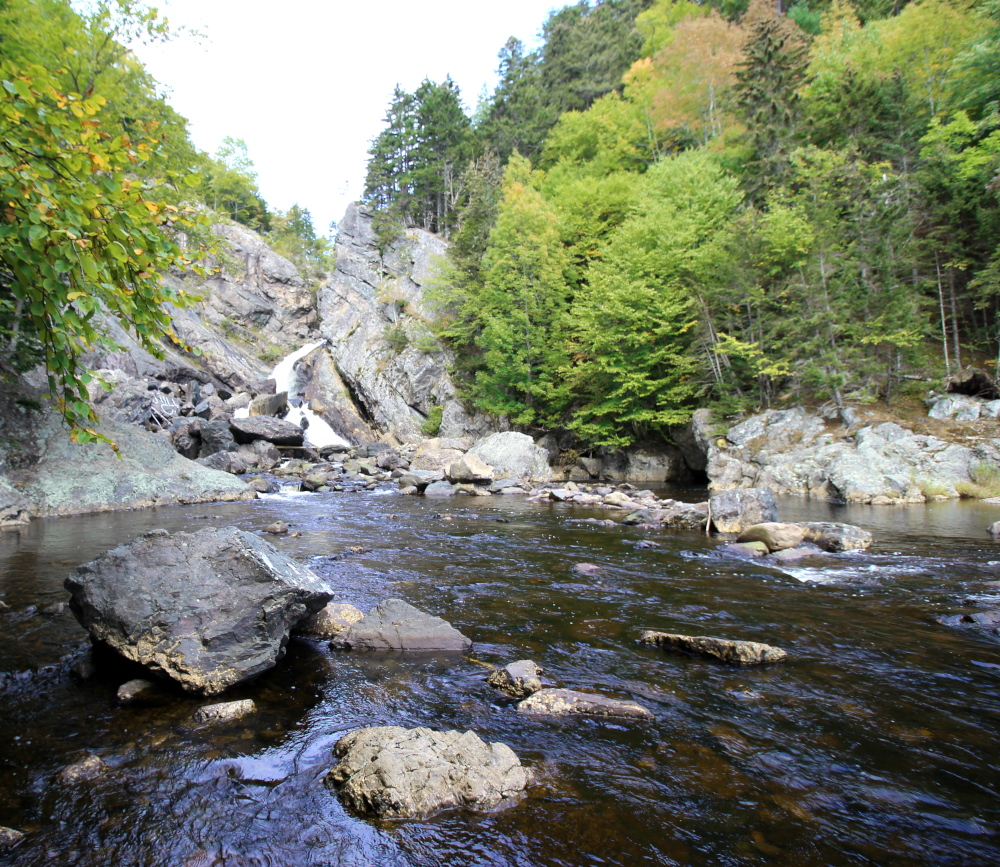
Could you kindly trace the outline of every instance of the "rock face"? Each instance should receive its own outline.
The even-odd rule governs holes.
[[[457,398],[448,371],[453,356],[435,339],[425,323],[433,315],[424,302],[424,288],[432,281],[446,250],[446,242],[419,229],[408,229],[381,254],[370,213],[353,203],[340,223],[336,244],[336,271],[318,293],[322,335],[329,340],[328,350],[338,373],[373,430],[402,442],[416,442],[422,439],[421,429],[436,406],[442,409],[440,432],[444,436],[482,434],[485,423],[468,415]]]
[[[320,610],[333,595],[319,577],[256,536],[233,528],[212,528],[189,534],[152,531],[77,568],[65,581],[74,614],[95,640],[108,644],[120,654],[178,682],[186,691],[213,696],[272,667],[283,653],[292,627],[305,617]]]
[[[517,706],[518,713],[559,716],[580,714],[607,717],[630,719],[653,719],[654,715],[649,710],[634,702],[613,699],[597,694],[585,693],[567,689],[542,689],[520,702]]]
[[[525,480],[548,481],[552,476],[548,461],[548,453],[543,447],[537,446],[528,435],[509,431],[490,435],[472,447],[467,454],[480,460],[492,468],[497,479],[510,477]]]
[[[744,490],[725,491],[710,498],[709,505],[712,525],[717,533],[739,533],[756,524],[778,522],[777,506],[771,491],[765,488],[752,488]]]
[[[757,642],[722,639],[704,636],[692,636],[670,633],[647,631],[640,638],[641,643],[655,645],[665,649],[712,657],[731,663],[742,664],[758,664],[782,661],[787,658],[787,654],[783,649]]]
[[[487,743],[472,732],[436,732],[426,728],[406,729],[395,725],[355,730],[342,738],[335,745],[334,754],[340,761],[329,773],[327,781],[352,810],[362,815],[386,818],[426,818],[446,809],[460,807],[478,810],[493,810],[512,803],[532,781],[532,776],[509,747],[502,743]]]
[[[167,439],[135,426],[108,420],[98,428],[119,446],[120,459],[107,444],[79,444],[71,442],[62,418],[49,408],[29,409],[17,403],[12,393],[0,394],[0,526],[23,524],[27,516],[39,517],[142,508],[155,505],[252,499],[256,496],[244,483],[228,474],[204,467],[179,455]]]
[[[622,452],[615,452],[604,457],[601,464],[600,477],[610,480],[620,480],[639,483],[659,483],[684,480],[690,476],[690,469],[680,449],[668,446],[659,449],[635,448]]]
[[[467,652],[473,643],[443,619],[423,612],[402,600],[390,599],[382,603],[360,620],[354,623],[333,642],[333,646],[342,649],[357,650],[436,651]]]
[[[727,431],[718,431],[707,412],[695,412],[695,434],[707,449],[707,468],[711,491],[764,487],[776,493],[802,494],[877,505],[922,501],[934,497],[958,497],[958,487],[970,482],[970,474],[977,465],[1000,463],[1000,438],[987,439],[971,447],[946,441],[934,436],[914,433],[890,421],[865,427],[830,429],[823,420],[799,408],[787,410],[772,410],[750,418]]]
[[[501,668],[494,669],[486,679],[486,683],[509,697],[523,699],[542,689],[541,675],[544,670],[531,660],[521,660],[509,664]]]

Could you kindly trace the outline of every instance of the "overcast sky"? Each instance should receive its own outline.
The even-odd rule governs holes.
[[[189,120],[193,141],[203,150],[214,153],[225,136],[245,139],[258,172],[261,192],[271,206],[284,209],[296,202],[310,209],[318,234],[325,234],[329,222],[341,219],[347,204],[362,194],[367,147],[379,130],[395,84],[411,91],[426,77],[439,82],[449,73],[459,86],[468,109],[473,109],[483,87],[494,88],[497,53],[511,34],[534,46],[549,10],[564,5],[556,0],[507,0],[503,3],[478,3],[467,0],[353,0],[163,0],[158,5],[173,25],[203,31],[205,40],[182,38],[163,45],[135,47],[152,74],[169,90],[171,104]]]

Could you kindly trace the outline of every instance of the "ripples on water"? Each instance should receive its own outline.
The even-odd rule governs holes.
[[[871,528],[878,540],[870,553],[778,568],[714,556],[715,541],[696,533],[658,532],[659,549],[635,549],[641,531],[565,523],[595,512],[526,504],[511,497],[434,501],[394,496],[316,494],[272,497],[250,504],[183,507],[42,521],[0,536],[0,596],[12,609],[0,615],[0,671],[23,672],[0,693],[0,823],[27,831],[29,837],[0,864],[156,867],[339,865],[825,865],[971,865],[999,863],[997,737],[1000,718],[1000,647],[980,634],[939,626],[933,616],[1000,603],[1000,548],[982,532],[1000,508],[964,502],[895,508],[845,507],[789,498],[779,503],[785,520],[845,520]],[[260,712],[249,721],[209,731],[190,722],[199,701],[179,694],[166,708],[117,708],[113,696],[125,672],[78,684],[66,672],[86,638],[71,616],[42,616],[35,609],[65,600],[61,581],[74,566],[149,529],[188,530],[225,523],[256,531],[280,516],[303,536],[269,540],[326,576],[342,600],[364,608],[395,595],[449,620],[476,641],[472,657],[337,655],[320,642],[294,641],[277,669],[226,696],[255,699]],[[381,724],[473,729],[488,740],[503,740],[540,773],[541,783],[515,808],[495,814],[447,812],[425,822],[368,822],[349,816],[322,783],[336,739],[354,727]],[[656,723],[634,726],[581,718],[562,720],[523,718],[483,684],[484,663],[499,664],[529,656],[561,685],[636,699],[654,711]],[[643,627],[760,640],[788,649],[787,665],[742,670],[637,646]],[[98,753],[112,770],[91,784],[61,785],[55,775],[83,749]],[[569,571],[580,560],[604,567],[598,576],[582,577]],[[372,551],[336,557],[357,544]]]

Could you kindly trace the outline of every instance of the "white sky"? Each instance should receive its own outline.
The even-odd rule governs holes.
[[[533,47],[549,10],[564,4],[558,0],[510,0],[481,4],[467,0],[357,0],[266,0],[163,0],[158,6],[174,27],[185,26],[205,33],[204,41],[182,38],[163,45],[136,46],[136,53],[170,93],[170,104],[189,120],[193,141],[203,150],[214,153],[225,136],[244,139],[258,171],[260,192],[271,206],[284,209],[297,202],[311,211],[317,234],[325,234],[331,220],[340,220],[348,203],[362,195],[367,147],[379,130],[395,84],[412,92],[425,77],[440,82],[449,73],[459,86],[468,109],[473,110],[484,84],[491,90],[496,82],[497,53],[511,34]]]

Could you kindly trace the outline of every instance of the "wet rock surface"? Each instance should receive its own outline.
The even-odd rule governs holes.
[[[408,729],[397,726],[381,726],[353,731],[339,740],[333,754],[339,760],[326,779],[349,808],[362,815],[389,818],[427,818],[443,810],[459,807],[476,810],[492,810],[511,805],[532,782],[532,775],[508,746],[502,743],[487,743],[471,731],[435,731],[425,728]]]
[[[806,529],[798,525],[775,522],[752,525],[741,532],[737,538],[737,543],[762,542],[767,548],[768,552],[772,553],[786,549],[794,548],[804,541],[806,533]]]
[[[380,604],[360,620],[352,624],[332,642],[332,646],[345,650],[428,651],[465,652],[471,648],[473,642],[443,619],[426,613],[399,599],[390,599]]]
[[[693,636],[667,632],[645,631],[640,639],[641,644],[653,645],[668,650],[715,658],[729,663],[740,664],[758,664],[784,661],[788,654],[782,649],[767,644],[749,641],[723,639],[705,636]]]
[[[13,848],[24,839],[25,835],[20,831],[4,826],[0,826],[0,851],[5,851]]]
[[[194,714],[195,721],[201,723],[224,723],[240,719],[256,713],[257,709],[255,703],[249,699],[206,705],[201,707]]]
[[[327,639],[332,639],[338,636],[355,623],[363,619],[364,613],[350,603],[330,602],[319,612],[306,618],[298,624],[294,632],[306,636]]]
[[[868,549],[873,541],[873,535],[868,531],[853,525],[834,522],[803,522],[798,525],[803,528],[805,541],[812,543],[824,551],[835,553],[848,551]]]
[[[59,781],[64,784],[70,785],[94,780],[104,775],[109,769],[107,764],[97,755],[87,752],[82,755],[75,761],[61,770],[58,776]]]
[[[530,660],[520,660],[495,669],[486,678],[487,684],[507,696],[518,699],[524,699],[543,688],[541,677],[544,670],[534,662]]]
[[[651,711],[635,702],[610,698],[599,694],[582,692],[568,689],[545,688],[537,691],[517,705],[517,711],[524,714],[557,716],[584,715],[625,719],[652,720],[654,716]]]
[[[256,536],[234,528],[209,528],[192,534],[152,531],[77,568],[65,581],[74,614],[95,640],[108,645],[125,657],[174,680],[188,691],[211,696],[271,668],[283,653],[291,628],[306,616],[318,612],[333,596],[320,578]]]

